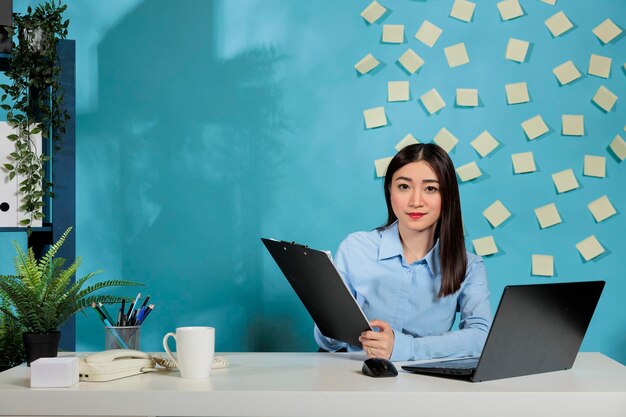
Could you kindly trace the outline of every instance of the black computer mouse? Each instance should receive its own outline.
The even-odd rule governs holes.
[[[372,377],[394,377],[398,375],[398,371],[391,361],[381,358],[371,358],[364,361],[362,368],[362,374]]]

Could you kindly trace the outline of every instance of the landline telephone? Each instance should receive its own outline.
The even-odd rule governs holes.
[[[102,382],[148,372],[153,372],[163,370],[173,370],[177,368],[173,361],[165,359],[159,356],[135,350],[125,349],[113,349],[91,354],[80,359],[79,364],[79,381],[85,381]],[[212,369],[228,367],[228,362],[226,358],[220,356],[216,356],[213,361]],[[163,368],[157,368],[158,365]]]

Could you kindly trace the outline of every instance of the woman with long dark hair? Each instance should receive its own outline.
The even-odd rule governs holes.
[[[350,346],[322,335],[316,326],[314,333],[317,343],[323,350],[334,351],[345,349],[352,351],[364,349],[369,357],[378,357],[394,360],[409,360],[480,355],[492,321],[486,272],[481,258],[466,251],[463,234],[460,199],[454,166],[446,151],[434,144],[415,144],[403,148],[390,162],[384,179],[384,192],[388,213],[385,225],[369,232],[352,233],[340,244],[334,263],[367,317],[373,320],[369,323],[376,331],[364,331],[360,338],[362,346]],[[460,315],[459,330],[451,330],[458,311]]]

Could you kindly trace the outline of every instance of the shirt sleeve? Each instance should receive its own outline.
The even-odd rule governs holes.
[[[350,237],[347,237],[340,245],[335,256],[334,264],[340,275],[353,295],[354,296],[355,292],[349,280],[348,261],[348,252],[350,245]],[[314,327],[314,338],[317,344],[323,349],[330,352],[333,352],[343,348],[347,348],[348,344],[344,342],[324,336],[316,325]]]
[[[442,334],[422,337],[415,337],[395,330],[395,341],[391,360],[395,361],[418,360],[438,358],[470,356],[476,357],[480,356],[490,328],[492,319],[486,271],[481,257],[476,259],[469,265],[457,299],[457,303],[460,313],[459,330],[447,332]]]

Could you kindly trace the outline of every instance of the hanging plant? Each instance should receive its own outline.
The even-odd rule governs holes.
[[[57,41],[66,38],[69,20],[63,20],[63,13],[67,7],[59,1],[50,0],[33,8],[28,7],[26,14],[13,13],[13,26],[7,29],[13,40],[13,50],[9,60],[9,68],[5,73],[11,83],[0,85],[3,92],[0,108],[7,111],[7,121],[14,130],[7,138],[15,143],[15,151],[9,155],[9,162],[2,167],[10,180],[18,177],[21,204],[19,208],[26,218],[18,220],[21,226],[30,226],[34,219],[43,219],[44,196],[54,197],[53,185],[46,171],[47,163],[57,151],[61,149],[61,141],[69,115],[63,106],[63,92],[60,85],[60,64],[57,52]],[[49,152],[44,152],[40,147],[51,138],[53,139]],[[34,139],[42,136],[42,144]]]

